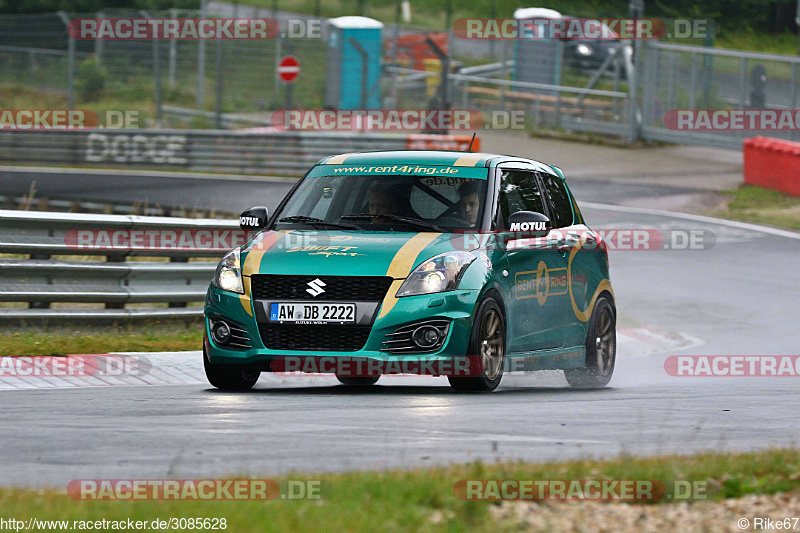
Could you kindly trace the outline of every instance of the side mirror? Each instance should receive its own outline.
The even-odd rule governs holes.
[[[531,211],[517,211],[509,216],[508,221],[509,227],[507,231],[511,233],[524,233],[519,237],[545,237],[553,227],[548,217],[540,213]]]
[[[249,208],[241,214],[239,221],[241,230],[260,230],[267,226],[268,217],[268,208],[261,206]]]

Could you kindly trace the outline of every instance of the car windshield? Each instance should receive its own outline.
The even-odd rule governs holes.
[[[301,226],[323,229],[355,229],[371,231],[432,231],[443,232],[463,230],[480,226],[487,184],[485,179],[427,176],[360,175],[356,176],[335,175],[304,179],[275,217],[274,229],[285,229]]]

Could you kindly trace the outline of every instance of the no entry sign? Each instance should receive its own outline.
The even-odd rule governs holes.
[[[277,71],[280,78],[283,82],[290,83],[294,82],[299,74],[300,70],[299,62],[295,56],[287,56],[282,58],[278,66]]]

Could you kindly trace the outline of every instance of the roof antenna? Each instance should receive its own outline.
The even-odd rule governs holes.
[[[477,131],[475,131],[470,142],[467,152],[471,152],[471,149],[477,133]]]

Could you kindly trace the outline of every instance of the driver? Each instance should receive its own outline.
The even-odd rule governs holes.
[[[458,203],[458,210],[463,219],[469,223],[473,228],[476,224],[480,208],[479,191],[479,185],[476,180],[471,180],[463,183],[459,190],[460,199]]]
[[[369,214],[394,214],[396,209],[395,203],[391,195],[387,189],[376,188],[370,191],[368,200]]]

